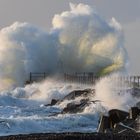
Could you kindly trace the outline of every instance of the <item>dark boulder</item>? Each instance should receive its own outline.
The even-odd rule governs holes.
[[[63,109],[63,113],[73,113],[82,112],[87,105],[88,107],[88,101],[90,100],[86,99],[85,100],[83,99],[82,99],[79,104],[74,103],[74,102],[67,104],[67,106]]]
[[[56,103],[60,100],[52,99],[51,103],[44,106],[52,106],[56,104]]]
[[[131,94],[132,96],[137,97],[139,98],[140,96],[140,88],[133,87],[133,88],[127,90],[127,92]]]
[[[67,95],[61,100],[58,102],[56,103],[58,104],[64,101],[65,100],[73,100],[78,97],[84,97],[85,98],[91,95],[95,95],[95,89],[86,89],[84,90],[76,90],[71,92]]]
[[[114,124],[121,122],[125,120],[128,115],[129,117],[129,113],[121,110],[115,109],[113,109],[108,112],[109,114],[109,118],[111,125],[112,129],[114,126]]]
[[[137,106],[140,110],[140,102],[137,102],[136,104],[136,108]]]
[[[55,105],[58,101],[59,100],[53,99],[52,98],[51,105]]]
[[[78,102],[78,104],[73,102],[68,104],[67,105],[63,110],[62,113],[78,113],[83,112],[84,109],[91,104],[94,103],[98,102],[98,100],[92,101],[91,102],[88,98],[86,99],[81,99],[79,104]]]
[[[130,117],[136,114],[136,112],[138,116],[139,113],[136,108],[137,107],[133,107],[129,110],[133,110],[129,112],[130,113],[121,110],[115,109],[113,109],[108,112],[108,116],[102,116],[100,120],[100,122],[98,128],[98,132],[105,133],[105,132],[110,133],[118,133],[122,134],[120,133],[126,134],[134,132],[136,132],[135,126],[136,122],[136,120],[139,118]]]
[[[49,106],[58,105],[65,101],[66,100],[70,100],[71,102],[67,104],[65,108],[62,109],[64,110],[60,113],[75,113],[82,112],[85,108],[86,107],[90,105],[91,103],[95,103],[99,101],[100,100],[90,101],[90,96],[96,95],[95,94],[95,90],[93,89],[87,89],[83,90],[76,90],[71,92],[62,99],[60,100],[52,99],[51,103],[44,106]],[[81,99],[79,103],[77,103],[76,98],[77,98],[80,97],[80,99]]]

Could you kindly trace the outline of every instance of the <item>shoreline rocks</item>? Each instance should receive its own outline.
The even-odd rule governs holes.
[[[1,135],[0,140],[139,140],[140,138],[140,133],[131,133],[123,135],[119,134],[97,133],[79,133],[73,132],[75,133],[42,133],[36,134],[38,133],[34,134],[16,135],[6,136],[2,136]]]

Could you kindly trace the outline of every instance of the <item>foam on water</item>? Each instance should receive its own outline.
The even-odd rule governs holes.
[[[93,8],[88,5],[82,4],[70,4],[70,10],[55,15],[52,21],[53,25],[49,32],[44,31],[38,27],[35,26],[28,23],[22,23],[16,22],[10,26],[0,30],[0,135],[19,134],[25,133],[46,132],[92,132],[96,131],[100,112],[105,114],[107,110],[113,108],[122,108],[125,110],[129,109],[125,106],[132,106],[137,100],[131,96],[123,95],[121,100],[121,96],[117,95],[118,93],[114,92],[112,87],[115,84],[108,84],[113,81],[100,80],[95,87],[88,87],[76,84],[64,83],[56,80],[48,79],[44,82],[31,84],[24,87],[18,87],[23,86],[30,72],[47,72],[48,77],[59,73],[70,72],[70,73],[77,72],[92,72],[99,76],[104,76],[111,73],[119,71],[125,71],[128,61],[127,53],[124,47],[123,36],[123,32],[120,24],[113,18],[109,21],[104,20]],[[65,100],[59,105],[51,107],[46,107],[43,105],[50,103],[52,99],[61,99],[70,92],[77,89],[84,89],[87,88],[96,88],[96,97],[90,97],[91,100],[97,99],[102,101],[100,103],[88,105],[82,113],[72,114],[60,114],[52,117],[55,113],[60,113],[65,106],[72,101]],[[79,103],[80,97],[74,100]],[[118,100],[117,104],[111,104],[116,102],[116,98]]]
[[[55,116],[49,116],[61,112],[63,107],[64,107],[64,103],[66,106],[67,101],[59,106],[47,107],[46,107],[42,104],[47,104],[51,102],[51,99],[55,98],[56,99],[60,99],[66,95],[71,91],[75,90],[76,89],[80,89],[82,88],[78,85],[74,84],[69,84],[59,83],[54,80],[49,79],[42,83],[28,85],[24,88],[19,87],[11,91],[9,91],[1,92],[0,97],[0,135],[18,134],[42,132],[92,132],[96,130],[97,124],[97,117],[98,119],[96,112],[92,112],[88,115],[87,113],[71,114],[62,114]]]
[[[113,104],[109,104],[111,99],[111,103],[115,101],[116,97],[119,99],[123,98],[123,102],[118,100],[118,106],[115,103],[116,108],[125,105],[123,104],[128,104],[132,105],[132,102],[128,103],[129,96],[115,96],[111,96],[112,90],[109,85],[108,90],[103,90],[102,89],[102,94],[104,98],[101,97],[101,92],[98,88],[99,85],[101,88],[103,83],[107,88],[108,84],[104,84],[104,79],[100,82],[94,87],[92,87],[97,89],[96,97],[90,97],[92,100],[97,99],[101,100],[101,102],[87,106],[82,113],[68,114],[59,114],[62,110],[68,103],[73,101],[73,100],[67,101],[69,100],[65,100],[59,105],[57,105],[50,107],[43,106],[46,104],[50,103],[52,99],[62,99],[66,95],[72,91],[78,89],[92,88],[89,86],[85,86],[76,84],[66,84],[56,80],[48,79],[41,83],[35,83],[31,85],[27,85],[27,86],[23,88],[19,87],[13,90],[9,91],[1,92],[0,97],[0,135],[20,134],[31,133],[38,133],[47,132],[45,133],[53,132],[57,133],[62,132],[95,132],[97,128],[98,124],[99,116],[102,113],[106,113],[108,109],[112,108]],[[131,96],[131,101],[136,102],[137,100]],[[78,103],[81,97],[74,99]],[[106,96],[109,100],[104,100]],[[60,115],[55,115],[57,113]]]

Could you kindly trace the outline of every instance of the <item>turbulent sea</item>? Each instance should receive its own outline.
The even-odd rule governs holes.
[[[22,134],[37,133],[48,133],[52,132],[56,133],[65,132],[95,132],[97,129],[100,114],[106,114],[108,109],[116,108],[126,110],[128,110],[130,106],[133,106],[138,100],[137,98],[133,98],[129,93],[121,93],[119,95],[109,91],[112,90],[111,85],[106,85],[104,84],[107,83],[106,79],[102,79],[95,87],[89,87],[84,85],[72,84],[67,84],[58,82],[54,80],[47,80],[41,83],[35,83],[31,85],[27,85],[26,87],[22,88],[16,88],[12,90],[6,91],[1,92],[0,97],[0,135]],[[50,103],[52,99],[62,99],[66,95],[72,91],[78,89],[85,89],[88,88],[95,88],[98,95],[99,96],[95,95],[88,98],[95,99],[100,99],[101,103],[91,104],[85,108],[83,112],[70,114],[69,113],[61,114],[62,109],[70,102],[73,102],[73,100],[64,100],[61,104],[47,107],[45,105]],[[78,102],[79,98],[74,101]],[[105,86],[104,90],[102,85]]]
[[[56,98],[57,99],[63,97],[71,91],[75,89],[79,89],[81,87],[76,87],[76,85],[64,84],[62,84],[56,85],[56,83],[50,84],[52,83],[47,81],[46,83],[41,86],[41,84],[35,84],[27,86],[24,88],[18,88],[14,89],[14,90],[1,92],[0,99],[0,135],[21,134],[29,133],[52,132],[57,132],[55,133],[64,132],[92,132],[96,131],[97,126],[98,122],[98,113],[96,113],[96,110],[91,112],[86,112],[74,114],[65,114],[53,115],[61,112],[63,107],[67,102],[67,101],[62,103],[61,105],[49,107],[44,106],[45,104],[50,103],[52,98]]]
[[[81,4],[74,4],[70,3],[70,9],[59,14],[55,14],[52,20],[52,28],[48,31],[42,29],[29,23],[23,22],[25,23],[16,22],[10,26],[4,28],[0,30],[0,135],[20,134],[31,133],[38,133],[42,132],[46,133],[53,132],[59,133],[60,132],[94,132],[97,130],[98,122],[100,114],[107,114],[107,111],[114,108],[120,109],[128,111],[130,107],[135,105],[139,98],[132,97],[130,93],[131,89],[116,91],[117,87],[113,80],[103,79],[93,86],[88,86],[75,84],[65,83],[56,80],[48,79],[40,83],[36,83],[22,87],[27,79],[30,72],[47,72],[48,77],[59,73],[92,72],[96,75],[103,76],[117,72],[126,72],[126,68],[128,64],[128,57],[127,52],[124,46],[123,35],[123,31],[121,26],[114,17],[109,21],[104,20],[91,6],[80,3]],[[96,95],[88,97],[91,101],[100,100],[100,102],[91,104],[84,108],[83,112],[70,114],[69,113],[61,114],[61,111],[72,101],[65,100],[60,104],[48,107],[44,105],[51,103],[51,99],[61,99],[67,95],[72,91],[78,89],[86,89],[88,88],[95,89]],[[79,102],[79,98],[74,99],[74,102]],[[16,84],[16,88],[13,88]]]

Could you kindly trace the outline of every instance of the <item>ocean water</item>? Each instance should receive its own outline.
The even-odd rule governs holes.
[[[113,96],[107,95],[109,88],[101,89],[102,97],[98,86],[104,85],[104,80],[94,87],[82,85],[68,83],[68,84],[58,82],[54,80],[49,79],[44,82],[40,83],[35,83],[31,85],[28,85],[24,87],[18,87],[14,89],[7,91],[2,91],[0,94],[0,135],[7,135],[37,133],[47,133],[54,132],[52,133],[69,132],[97,132],[98,123],[101,113],[107,113],[107,109],[108,110],[114,107],[112,103],[116,101],[116,97],[119,99],[115,105],[116,109],[118,104],[119,109],[124,106],[123,110],[127,110],[126,108],[132,106],[138,99],[128,96],[129,95],[127,92],[127,96],[123,94],[119,94],[118,96]],[[92,100],[100,98],[101,102],[95,104],[91,104],[82,111],[84,112],[71,114],[67,113],[65,114],[61,114],[62,109],[70,102],[74,102],[72,101],[64,100],[60,105],[50,106],[46,107],[45,105],[50,103],[52,99],[62,99],[66,95],[72,91],[78,89],[85,89],[87,88],[96,88],[98,96],[94,96],[90,97]],[[79,102],[79,97],[75,101]],[[123,99],[123,102],[120,100]],[[107,99],[104,98],[107,97]]]
[[[44,105],[50,103],[53,98],[57,99],[61,99],[71,91],[75,89],[82,89],[79,85],[61,83],[57,84],[53,81],[46,81],[48,82],[37,84],[35,84],[29,85],[23,88],[19,87],[12,90],[6,91],[1,92],[0,97],[0,135],[20,134],[37,133],[44,132],[42,133],[57,132],[55,133],[64,132],[92,132],[96,131],[96,127],[97,129],[99,115],[97,110],[90,112],[85,111],[85,112],[74,114],[59,114],[62,110],[62,108],[66,105],[68,101],[64,101],[59,105],[47,107]],[[93,108],[96,108],[96,105],[93,105]],[[57,113],[58,115],[54,115]],[[84,89],[85,87],[82,88]]]

